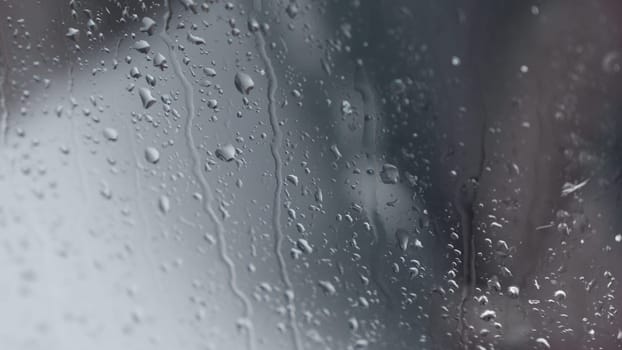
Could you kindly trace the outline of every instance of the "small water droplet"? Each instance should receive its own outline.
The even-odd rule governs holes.
[[[297,223],[296,226],[297,231],[300,233],[304,233],[306,230],[305,226],[301,223]]]
[[[621,71],[622,65],[622,61],[620,55],[620,53],[616,51],[608,52],[603,58],[602,63],[602,69],[607,73],[617,73]]]
[[[69,27],[67,33],[64,35],[68,38],[74,41],[77,41],[80,32],[79,30],[75,28]]]
[[[158,150],[156,148],[152,147],[148,147],[145,151],[145,159],[150,163],[155,164],[159,162],[160,158],[160,154]]]
[[[204,67],[203,70],[204,74],[209,77],[213,77],[217,75],[216,70],[210,67]]]
[[[286,179],[292,184],[296,186],[298,185],[299,180],[297,176],[292,174],[288,175],[287,175]]]
[[[398,229],[396,232],[396,237],[398,244],[398,245],[402,251],[406,251],[408,247],[409,243],[409,235],[407,231],[403,229]]]
[[[324,293],[328,295],[332,295],[336,294],[336,289],[333,284],[329,281],[319,281],[318,284],[321,288]]]
[[[330,146],[330,149],[336,159],[337,160],[343,157],[337,145],[335,144],[334,144]]]
[[[547,339],[543,338],[537,338],[536,340],[536,344],[538,344],[539,348],[544,349],[551,349],[550,344]]]
[[[291,19],[294,19],[297,15],[299,12],[299,8],[296,2],[290,2],[286,9],[286,12]]]
[[[104,137],[108,140],[111,141],[117,141],[119,135],[117,130],[113,128],[105,128],[103,132]]]
[[[170,210],[170,199],[165,195],[161,195],[158,200],[158,207],[161,213],[164,214],[168,213]]]
[[[201,45],[206,43],[205,39],[202,38],[202,37],[195,35],[190,32],[187,33],[187,38],[190,43],[197,45]]]

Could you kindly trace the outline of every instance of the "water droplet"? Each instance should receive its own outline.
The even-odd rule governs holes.
[[[139,91],[139,95],[142,102],[144,108],[146,109],[150,108],[153,104],[155,104],[156,100],[152,95],[150,90],[147,88],[140,88]]]
[[[562,301],[562,300],[566,299],[566,292],[562,290],[558,290],[554,292],[554,296],[558,301]]]
[[[156,148],[152,147],[148,147],[145,151],[145,159],[150,163],[155,164],[159,162],[160,158],[160,154],[158,150]]]
[[[164,214],[168,213],[170,210],[170,202],[169,198],[165,195],[163,195],[159,197],[158,202],[158,207],[161,213]]]
[[[513,298],[514,298],[518,297],[520,292],[519,287],[515,286],[509,286],[508,289],[508,295]]]
[[[355,341],[354,348],[356,350],[360,350],[367,349],[367,348],[369,345],[369,341],[365,339],[359,339]]]
[[[407,231],[403,229],[398,229],[396,232],[396,237],[398,244],[398,245],[402,251],[406,251],[408,247],[409,241],[409,235]]]
[[[307,240],[300,238],[302,239],[298,239],[297,243],[297,247],[303,252],[307,254],[309,254],[313,252],[313,250],[311,246]]]
[[[608,52],[603,58],[602,63],[602,69],[607,73],[617,73],[621,71],[622,65],[620,53],[616,51]]]
[[[156,23],[152,18],[148,17],[144,17],[142,20],[140,29],[138,29],[142,32],[145,32],[149,34],[149,35],[153,35],[154,31],[155,31]]]
[[[74,41],[77,41],[80,32],[79,30],[75,28],[69,27],[67,33],[64,35],[68,38]]]
[[[254,33],[255,32],[257,32],[260,28],[260,26],[257,20],[253,18],[251,18],[248,20],[247,27],[248,25],[248,30]]]
[[[247,74],[242,72],[237,72],[234,79],[234,83],[238,91],[243,94],[247,94],[247,96],[254,87],[254,82],[251,77]]]
[[[481,319],[487,322],[493,320],[495,317],[496,319],[496,312],[492,310],[484,310],[480,315],[480,319]]]
[[[336,294],[336,289],[333,284],[329,281],[319,281],[318,284],[324,293],[328,295],[332,295]]]
[[[96,30],[97,28],[96,22],[91,18],[87,21],[87,27],[91,32]]]
[[[117,141],[119,135],[117,130],[113,128],[105,128],[103,132],[104,137],[108,140],[111,141]]]
[[[154,66],[163,70],[167,68],[168,68],[166,57],[160,53],[159,53],[154,56],[153,64]]]
[[[330,149],[336,159],[337,160],[343,157],[337,145],[335,144],[334,144],[330,146]]]
[[[217,73],[216,73],[215,69],[214,69],[210,67],[204,67],[203,70],[204,74],[209,77],[213,77],[216,76]]]
[[[397,184],[399,181],[399,171],[397,167],[391,164],[386,163],[382,167],[382,171],[381,169],[380,175],[382,182],[386,184]]]
[[[150,45],[147,41],[143,40],[138,40],[134,45],[134,50],[135,48],[138,52],[146,54],[147,53],[150,51]]]
[[[292,184],[296,186],[298,185],[299,180],[297,176],[292,174],[288,175],[287,175],[286,179]]]
[[[216,150],[216,156],[220,159],[227,162],[231,161],[235,159],[236,152],[235,147],[231,144],[226,144]]]
[[[195,35],[190,32],[187,33],[187,38],[190,43],[197,45],[201,45],[206,43],[205,39],[202,38],[202,37]]]
[[[156,78],[153,76],[149,74],[148,73],[145,77],[145,78],[147,82],[150,86],[155,86],[156,84]]]
[[[348,319],[348,325],[351,330],[354,331],[358,330],[359,326],[358,320],[356,318],[352,317]]]
[[[190,10],[194,13],[196,14],[198,12],[197,10],[197,6],[194,0],[180,0],[180,1],[186,10]]]
[[[133,78],[137,78],[141,76],[139,69],[136,67],[132,67],[130,71],[130,76]]]
[[[218,106],[218,101],[215,99],[209,99],[207,102],[208,107],[212,109],[216,109]]]
[[[550,349],[550,344],[547,339],[543,338],[537,338],[536,340],[536,344],[538,344],[539,348],[544,349]]]
[[[291,19],[294,19],[297,15],[299,12],[299,8],[296,2],[290,2],[286,9],[286,12]]]

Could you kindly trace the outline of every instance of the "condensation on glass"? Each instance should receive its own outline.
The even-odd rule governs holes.
[[[615,0],[485,1],[377,0],[99,0],[0,0],[0,349],[247,349],[614,349],[622,346],[617,284],[622,258],[620,132],[622,8]]]

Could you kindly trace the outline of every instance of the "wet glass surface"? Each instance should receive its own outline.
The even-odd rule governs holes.
[[[519,1],[341,0],[250,1],[192,0],[0,0],[0,349],[613,349],[622,347],[622,328],[617,310],[617,273],[622,271],[622,217],[620,213],[619,113],[622,7],[614,0]]]

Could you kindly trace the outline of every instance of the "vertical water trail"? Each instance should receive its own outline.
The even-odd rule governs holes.
[[[393,308],[393,301],[387,287],[379,277],[380,273],[379,270],[383,254],[387,245],[387,235],[382,219],[378,210],[377,187],[378,178],[376,173],[379,168],[377,157],[377,147],[376,136],[377,124],[376,117],[370,114],[377,111],[377,107],[373,100],[373,93],[366,73],[363,67],[357,67],[355,73],[354,81],[355,89],[361,96],[364,106],[363,149],[365,153],[367,162],[367,168],[375,170],[373,176],[366,175],[363,181],[366,195],[364,199],[365,203],[365,212],[371,226],[374,239],[372,253],[371,260],[370,277],[386,300],[388,309]]]
[[[6,102],[6,92],[5,88],[7,77],[7,65],[3,57],[4,57],[3,52],[0,51],[0,146],[4,147],[7,143],[8,119],[8,110]]]
[[[463,271],[464,285],[462,289],[460,302],[458,308],[459,315],[458,324],[458,332],[460,336],[460,340],[465,350],[468,350],[468,337],[467,330],[468,326],[465,319],[467,303],[474,291],[476,279],[475,262],[475,236],[472,231],[473,227],[473,195],[468,193],[467,184],[462,184],[457,190],[454,200],[454,205],[458,213],[460,220],[463,243]]]
[[[75,119],[75,115],[73,114],[74,104],[73,98],[74,88],[74,60],[70,58],[68,69],[68,84],[67,88],[68,92],[68,98],[69,108],[68,115],[70,126],[70,134],[72,146],[72,150],[73,158],[78,169],[80,180],[81,190],[82,188],[81,194],[87,205],[85,207],[90,208],[90,199],[86,171],[83,166],[82,159],[80,155],[80,150]]]
[[[464,286],[462,290],[459,311],[458,329],[460,336],[461,343],[465,350],[469,350],[469,341],[467,332],[468,326],[466,323],[466,313],[467,303],[475,291],[477,281],[476,258],[476,240],[474,216],[480,181],[484,170],[486,158],[486,135],[488,127],[488,111],[482,89],[480,86],[477,90],[482,110],[482,116],[479,147],[478,162],[475,176],[463,179],[457,190],[454,200],[454,205],[460,217],[462,229],[463,249],[463,270]]]
[[[272,156],[274,161],[275,181],[276,185],[273,198],[273,215],[272,220],[275,233],[275,243],[274,250],[279,266],[282,281],[287,289],[287,306],[288,310],[290,327],[292,331],[294,346],[296,350],[302,349],[302,345],[296,320],[296,312],[294,300],[295,296],[293,292],[292,284],[287,271],[284,257],[281,251],[284,237],[281,227],[281,193],[283,188],[282,161],[279,151],[281,147],[282,139],[282,134],[276,113],[275,100],[275,94],[278,86],[276,76],[272,62],[267,53],[265,39],[259,29],[256,33],[258,48],[267,70],[268,76],[268,109],[271,127],[273,134],[272,142],[270,146]]]
[[[183,73],[179,60],[173,47],[173,42],[168,33],[170,22],[172,18],[172,7],[171,0],[164,0],[164,4],[166,11],[163,17],[165,24],[160,34],[160,36],[167,46],[172,66],[178,79],[182,82],[185,98],[187,114],[185,132],[191,157],[192,168],[195,176],[199,182],[203,193],[203,208],[206,213],[215,226],[216,233],[218,238],[220,258],[227,267],[229,275],[229,286],[232,292],[242,303],[244,310],[244,320],[237,325],[246,329],[247,341],[247,345],[248,349],[253,350],[255,346],[255,341],[254,328],[252,322],[253,309],[250,300],[242,290],[237,286],[237,282],[235,266],[233,260],[228,256],[226,240],[224,234],[224,227],[213,208],[212,204],[214,197],[211,187],[202,173],[200,159],[192,131],[195,116],[194,95],[194,91],[190,82]]]
[[[151,230],[142,199],[147,198],[144,196],[143,185],[141,179],[139,170],[141,170],[140,162],[141,156],[137,149],[135,139],[131,131],[133,127],[129,125],[127,135],[135,164],[134,174],[135,188],[135,193],[137,201],[136,208],[138,212],[141,227],[143,231],[143,235],[145,239],[145,244],[139,244],[139,248],[142,256],[146,259],[148,265],[147,268],[152,279],[155,283],[160,292],[160,296],[164,296],[164,284],[160,275],[156,272],[157,260],[153,250],[149,245],[150,231]]]

